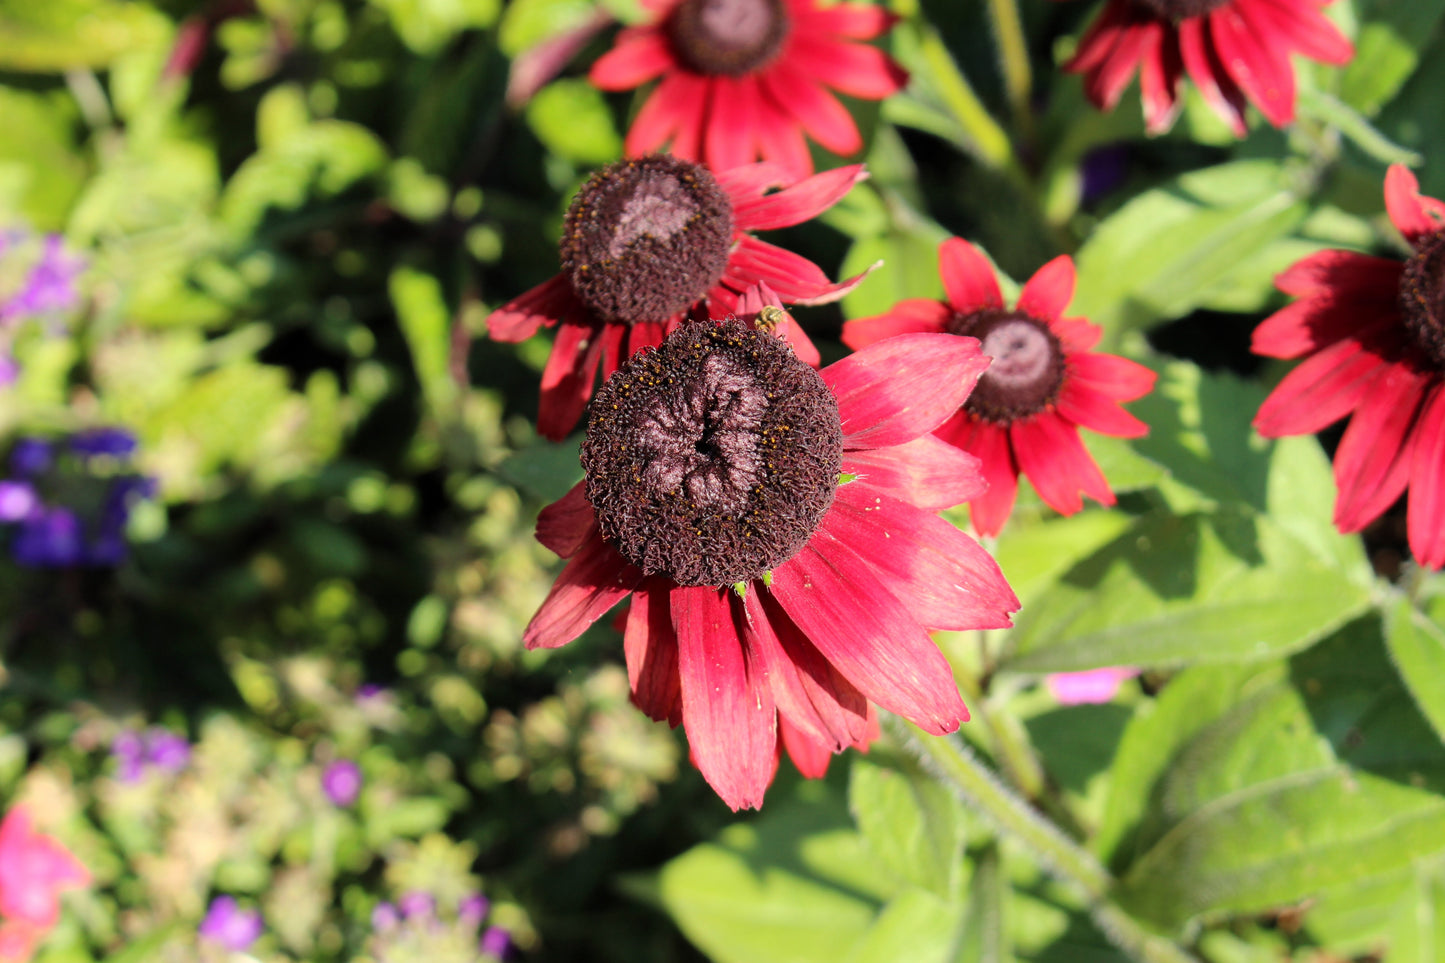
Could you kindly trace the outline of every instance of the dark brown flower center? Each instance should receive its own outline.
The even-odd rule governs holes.
[[[668,23],[668,30],[677,54],[686,65],[701,74],[739,76],[760,68],[776,57],[788,32],[789,23],[782,0],[684,0],[673,13]]]
[[[565,219],[560,251],[562,266],[580,299],[602,320],[625,322],[662,321],[686,309],[706,295],[722,276],[731,248],[734,222],[731,202],[706,167],[661,154],[612,164],[593,175],[574,198]]]
[[[1006,425],[1044,410],[1056,401],[1063,379],[1063,354],[1060,342],[1045,323],[1016,311],[988,309],[966,315],[956,315],[948,325],[949,332],[979,338],[983,353],[993,359],[965,403],[966,410],[983,420]]]
[[[656,349],[634,355],[602,387],[594,399],[581,455],[588,495],[604,538],[644,573],[664,575],[683,585],[730,585],[756,578],[795,555],[808,541],[834,499],[841,464],[842,436],[838,404],[816,371],[799,361],[782,339],[733,320],[687,322]]]
[[[1137,4],[1172,22],[1177,22],[1206,14],[1224,5],[1231,0],[1134,0]]]
[[[1420,239],[1416,244],[1416,252],[1406,263],[1402,272],[1400,286],[1400,303],[1406,327],[1426,354],[1440,369],[1445,370],[1445,230]]]

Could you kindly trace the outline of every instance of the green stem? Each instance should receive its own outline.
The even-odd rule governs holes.
[[[1145,930],[1136,920],[1108,900],[1115,882],[1103,865],[1004,785],[960,739],[930,737],[914,725],[896,717],[887,718],[888,732],[928,770],[943,780],[963,802],[991,822],[999,834],[1024,844],[1045,871],[1082,894],[1092,920],[1114,945],[1140,963],[1197,963],[1197,959],[1175,943]]]
[[[1016,0],[989,0],[989,13],[999,54],[1000,69],[1014,119],[1015,127],[1026,142],[1032,139],[1033,124],[1030,100],[1032,84],[1031,69],[1026,41]]]
[[[975,154],[991,167],[1022,176],[1022,172],[1007,133],[992,117],[953,59],[935,28],[929,25],[921,25],[918,31],[918,51],[945,106],[962,128]]]

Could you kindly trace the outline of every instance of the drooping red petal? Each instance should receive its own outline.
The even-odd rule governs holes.
[[[1343,296],[1347,291],[1350,296],[1386,300],[1396,297],[1403,265],[1400,261],[1339,250],[1323,250],[1307,256],[1276,276],[1273,282],[1282,292],[1302,298],[1317,295],[1329,297]]]
[[[721,76],[714,78],[711,109],[706,119],[706,131],[704,149],[708,167],[713,170],[728,170],[751,162],[755,156],[752,132],[756,127],[761,95],[757,76],[746,75],[736,78]]]
[[[1050,329],[1058,339],[1065,355],[1074,355],[1089,351],[1097,345],[1101,338],[1103,332],[1101,327],[1081,318],[1061,318],[1050,324]]]
[[[794,623],[833,666],[871,701],[912,721],[932,734],[952,732],[969,717],[954,683],[948,662],[905,606],[892,595],[873,572],[871,564],[821,528],[802,552],[774,570],[770,591]]]
[[[1413,459],[1411,427],[1420,408],[1431,377],[1414,371],[1402,363],[1385,366],[1366,388],[1336,451],[1334,469],[1338,493],[1335,511],[1335,524],[1343,532],[1359,531],[1385,511],[1404,491],[1408,482]]]
[[[1429,397],[1422,409],[1413,429],[1415,440],[1407,510],[1407,528],[1410,547],[1418,562],[1425,567],[1438,569],[1445,565],[1445,391],[1437,380],[1429,389]]]
[[[625,140],[625,149],[628,156],[638,156],[654,150],[670,139],[674,141],[673,153],[691,160],[701,160],[697,153],[701,120],[706,114],[708,85],[705,79],[684,70],[678,70],[667,74],[647,99],[635,118]],[[691,156],[680,153],[678,144],[693,151]]]
[[[1411,244],[1417,244],[1421,238],[1445,229],[1445,203],[1420,193],[1416,176],[1402,164],[1392,164],[1387,172],[1384,190],[1386,205],[1391,221]]]
[[[840,3],[821,7],[808,3],[793,11],[795,29],[826,32],[845,38],[861,40],[870,40],[889,30],[899,19],[896,15],[880,6],[869,3]]]
[[[1153,371],[1131,360],[1114,355],[1094,353],[1072,354],[1068,359],[1069,377],[1089,389],[1117,401],[1131,401],[1143,396],[1153,389],[1157,376]]]
[[[871,344],[819,372],[838,401],[843,426],[845,450],[901,445],[935,429],[960,408],[990,360],[982,353],[977,340],[946,334],[905,334]]]
[[[778,723],[778,731],[781,747],[785,750],[797,769],[804,777],[817,779],[825,776],[833,753],[826,744],[816,741],[798,727],[791,724],[786,716],[780,713]]]
[[[953,310],[948,304],[930,299],[908,299],[897,303],[887,314],[850,320],[843,324],[842,343],[855,350],[883,339],[903,334],[920,333],[942,333],[953,316]]]
[[[1286,375],[1265,400],[1253,421],[1254,428],[1264,437],[1273,438],[1317,432],[1355,410],[1387,362],[1366,349],[1355,339],[1340,340],[1307,359]]]
[[[1081,491],[1104,505],[1114,505],[1115,499],[1107,481],[1080,439],[1076,427],[1047,411],[1009,425],[1010,442],[1021,473],[1027,476],[1042,500],[1061,514],[1072,514],[1082,509]]]
[[[840,751],[858,739],[866,729],[867,703],[863,695],[822,656],[770,597],[751,586],[744,603],[746,615],[742,628],[749,652],[758,655],[780,716],[831,751]]]
[[[833,169],[805,178],[771,194],[760,194],[739,198],[734,195],[734,217],[737,230],[744,231],[770,230],[797,225],[816,217],[838,202],[857,184],[867,179],[868,175],[864,165],[858,164]]]
[[[685,92],[680,103],[682,109],[669,152],[678,157],[702,163],[706,160],[704,143],[709,120],[713,111],[719,87],[711,77],[698,77],[693,87]]]
[[[965,411],[961,411],[936,431],[937,436],[978,458],[981,471],[988,486],[986,491],[970,501],[970,513],[974,528],[983,536],[997,535],[1008,519],[1016,498],[1019,469],[1012,450],[1007,431],[974,418]]]
[[[1290,45],[1305,57],[1322,62],[1340,65],[1347,63],[1354,57],[1354,46],[1314,4],[1295,2],[1291,0],[1256,0],[1251,9],[1256,21],[1266,21],[1277,36],[1288,40]]]
[[[505,342],[519,342],[533,335],[541,325],[552,326],[564,320],[580,320],[586,317],[588,311],[576,296],[566,276],[559,274],[493,311],[487,320],[488,335],[494,340]]]
[[[866,276],[868,271],[837,283],[830,282],[817,265],[803,257],[749,235],[742,235],[731,255],[723,277],[724,283],[739,293],[759,281],[766,281],[783,300],[793,304],[815,305],[836,301],[855,288]]]
[[[598,536],[586,542],[567,564],[523,634],[523,640],[527,648],[555,648],[572,641],[634,589],[642,579],[642,572],[625,560]]]
[[[961,504],[981,496],[988,488],[978,458],[930,433],[900,445],[876,449],[857,449],[844,452],[842,471],[858,476],[856,483],[880,490],[921,508],[935,511]]]
[[[822,360],[816,347],[790,314],[786,316],[774,333],[788,342],[798,359],[811,367],[817,368]],[[750,323],[756,324],[756,317],[765,306],[782,307],[781,301],[775,292],[763,281],[746,290],[738,300],[732,313]]]
[[[1277,49],[1268,42],[1270,38],[1260,33],[1258,26],[1246,20],[1250,5],[1243,3],[1231,3],[1205,16],[1215,46],[1229,75],[1275,127],[1282,127],[1293,121],[1295,104],[1295,81],[1287,50]]]
[[[1229,124],[1236,137],[1243,137],[1247,132],[1245,113],[1245,99],[1242,92],[1225,70],[1209,36],[1204,17],[1184,19],[1178,26],[1179,49],[1184,68],[1208,104]]]
[[[760,228],[753,224],[742,225],[736,221],[741,210],[751,210],[750,205],[755,203],[770,191],[787,187],[797,182],[798,178],[792,175],[783,167],[770,161],[760,161],[725,170],[713,172],[719,186],[728,196],[734,210],[735,222],[739,229],[755,230]]]
[[[810,137],[828,150],[840,156],[850,156],[862,149],[863,142],[853,118],[837,98],[810,76],[784,60],[779,60],[760,77],[761,83],[775,102],[783,106]]]
[[[601,369],[602,377],[604,381],[615,373],[620,365],[629,356],[623,353],[629,337],[630,325],[609,324],[603,326],[598,336],[601,343],[602,356]]]
[[[604,324],[576,324],[568,322],[559,327],[552,350],[542,375],[537,428],[542,436],[555,441],[565,438],[576,424],[591,396],[606,340],[603,336]]]
[[[1160,40],[1156,22],[1145,15],[1134,14],[1109,27],[1093,42],[1108,45],[1098,47],[1094,56],[1098,61],[1096,66],[1088,68],[1084,82],[1085,95],[1101,109],[1110,110],[1116,105],[1138,66]],[[1127,4],[1110,4],[1123,7]]]
[[[759,807],[774,771],[776,738],[776,708],[761,667],[750,664],[736,625],[727,589],[681,586],[672,589],[670,600],[677,645],[684,722],[693,757],[704,778],[733,810]]]
[[[1099,392],[1091,389],[1079,379],[1066,377],[1057,402],[1057,411],[1064,418],[1078,425],[1103,434],[1116,437],[1133,438],[1142,437],[1148,433],[1148,425],[1120,407],[1119,403]]]
[[[634,591],[628,612],[624,636],[624,654],[634,703],[652,719],[676,724],[681,720],[680,682],[676,633],[673,629],[669,595],[673,583],[663,578],[649,577]]]
[[[986,309],[999,309],[1003,307],[1003,301],[992,264],[974,245],[961,238],[953,237],[942,242],[939,249],[939,270],[950,308],[960,314],[969,314]]]
[[[791,178],[800,179],[809,176],[813,170],[812,157],[800,126],[793,121],[785,106],[778,103],[764,90],[758,119],[759,127],[756,133],[757,146],[762,156],[788,173]]]
[[[652,27],[621,31],[614,47],[598,59],[589,72],[589,80],[595,86],[604,91],[622,91],[632,89],[650,81],[679,66],[668,41],[659,28]]]
[[[1050,322],[1059,319],[1073,296],[1076,280],[1076,273],[1073,261],[1068,255],[1059,255],[1041,267],[1025,284],[1018,301],[1017,310],[1031,317]]]
[[[1323,291],[1287,306],[1264,320],[1253,332],[1251,350],[1256,354],[1278,358],[1293,358],[1314,353],[1346,337],[1363,337],[1369,329],[1377,327],[1382,323],[1399,324],[1398,298],[1392,297],[1386,300],[1365,298],[1349,290],[1337,294]]]
[[[1167,25],[1158,23],[1153,25],[1153,33],[1146,54],[1141,61],[1140,78],[1141,97],[1147,130],[1154,134],[1164,133],[1173,125],[1182,107],[1177,91],[1183,68],[1176,32]]]
[[[865,100],[882,100],[902,90],[908,83],[908,72],[881,49],[863,44],[830,40],[819,36],[794,32],[789,50],[784,56],[790,56],[797,67],[827,86],[845,94]]]
[[[669,325],[655,322],[639,322],[630,326],[628,349],[628,357],[646,348],[654,348],[660,345],[668,332]]]
[[[822,524],[831,534],[865,558],[889,590],[925,628],[959,630],[1004,628],[1011,625],[1010,614],[1020,606],[996,562],[977,542],[938,516],[857,484],[840,486],[833,506]]]
[[[535,531],[538,542],[562,558],[572,557],[580,549],[594,528],[595,516],[592,508],[585,495],[585,482],[579,481],[561,499],[544,507],[539,514]]]
[[[1093,70],[1105,62],[1113,49],[1136,19],[1135,8],[1126,3],[1109,2],[1080,39],[1076,52],[1073,57],[1063,68],[1066,72],[1081,73]]]

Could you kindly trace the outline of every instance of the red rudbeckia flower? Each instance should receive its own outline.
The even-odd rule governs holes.
[[[859,164],[800,179],[790,177],[773,163],[750,164],[715,175],[698,164],[661,154],[612,164],[593,175],[574,198],[566,217],[561,245],[562,273],[495,310],[487,321],[490,337],[505,342],[523,341],[543,326],[561,325],[541,381],[538,431],[547,438],[561,439],[574,427],[592,394],[598,368],[609,378],[621,361],[645,347],[656,345],[700,304],[711,318],[734,313],[742,292],[761,282],[790,304],[821,304],[840,299],[861,281],[863,274],[834,285],[812,261],[753,237],[749,232],[795,226],[828,209],[868,175]],[[796,324],[788,323],[782,332],[802,359],[816,366],[820,360],[816,348]]]
[[[684,724],[696,766],[732,808],[757,807],[773,774],[780,734],[803,771],[817,771],[817,754],[868,742],[871,701],[935,733],[951,732],[968,717],[948,665],[927,630],[1004,627],[1019,604],[994,561],[975,541],[933,513],[981,491],[976,461],[927,434],[961,404],[987,363],[972,340],[930,335],[897,338],[853,355],[819,372],[799,361],[784,340],[737,320],[687,322],[660,345],[627,361],[598,393],[581,453],[586,479],[539,516],[537,538],[569,562],[523,636],[528,647],[556,647],[571,641],[614,605],[630,595],[623,645],[635,702],[652,717]]]
[[[653,22],[621,31],[615,47],[595,63],[590,80],[603,90],[622,91],[662,78],[635,118],[626,140],[626,153],[637,156],[671,141],[671,152],[724,171],[759,158],[771,159],[797,178],[812,172],[812,162],[804,134],[837,155],[852,156],[864,146],[852,117],[831,91],[867,100],[881,100],[903,89],[908,73],[880,49],[853,41],[874,39],[891,27],[898,17],[879,7],[852,2],[820,6],[816,0],[641,0],[655,15]]]
[[[1100,109],[1112,109],[1138,69],[1146,124],[1151,133],[1163,133],[1174,123],[1181,106],[1179,86],[1186,72],[1212,108],[1242,137],[1246,131],[1244,113],[1246,101],[1254,104],[1275,127],[1285,126],[1294,118],[1296,91],[1291,55],[1295,52],[1324,63],[1343,64],[1353,58],[1354,47],[1320,11],[1332,0],[1111,0],[1085,34],[1065,71],[1084,73],[1086,94]]]
[[[1414,250],[1405,262],[1338,250],[1323,251],[1302,259],[1275,279],[1278,288],[1301,299],[1266,319],[1253,333],[1253,351],[1276,358],[1307,357],[1268,396],[1253,423],[1266,438],[1313,433],[1348,415],[1350,420],[1333,459],[1338,495],[1333,521],[1342,532],[1359,532],[1408,490],[1407,525],[1410,549],[1421,564],[1435,569],[1445,565],[1445,202],[1421,195],[1414,174],[1397,164],[1386,173],[1385,202],[1391,220]]]
[[[940,270],[948,300],[908,299],[887,314],[845,322],[842,341],[855,349],[904,333],[938,332],[978,339],[992,363],[957,414],[935,434],[981,459],[988,490],[969,502],[974,527],[983,534],[995,535],[1007,520],[1015,500],[1019,473],[1027,475],[1043,502],[1065,515],[1082,509],[1081,492],[1108,506],[1116,502],[1107,481],[1078,436],[1079,426],[1116,437],[1140,437],[1148,427],[1120,407],[1120,402],[1135,400],[1152,389],[1155,373],[1125,358],[1090,352],[1101,336],[1101,328],[1084,320],[1062,317],[1076,284],[1073,260],[1063,254],[1042,267],[1024,286],[1015,309],[1006,309],[991,265],[975,246],[955,237],[940,245]]]

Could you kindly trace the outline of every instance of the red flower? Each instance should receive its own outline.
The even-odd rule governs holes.
[[[0,914],[11,922],[24,925],[10,928],[9,936],[17,941],[28,932],[48,929],[56,923],[59,913],[58,895],[61,890],[86,886],[91,878],[86,868],[54,838],[33,831],[28,815],[20,806],[13,807],[0,824]]]
[[[1237,136],[1245,135],[1245,100],[1256,105],[1270,123],[1280,128],[1293,120],[1295,105],[1295,79],[1290,58],[1295,51],[1322,63],[1347,64],[1355,48],[1321,12],[1332,0],[1111,0],[1080,41],[1076,55],[1063,69],[1084,74],[1087,97],[1101,109],[1112,110],[1138,68],[1146,126],[1152,134],[1168,130],[1180,111],[1179,83],[1186,72],[1212,108],[1230,124]]]
[[[1420,195],[1415,175],[1401,165],[1393,165],[1385,178],[1385,202],[1391,220],[1413,249],[1405,262],[1337,250],[1322,251],[1303,259],[1274,279],[1278,288],[1301,299],[1266,319],[1253,333],[1253,351],[1276,358],[1307,358],[1275,387],[1254,420],[1255,429],[1268,438],[1313,433],[1348,415],[1352,416],[1334,456],[1334,475],[1339,492],[1333,520],[1342,532],[1358,532],[1385,511],[1409,488],[1407,524],[1410,547],[1420,564],[1436,569],[1445,564],[1445,339],[1445,202]]]
[[[538,517],[537,537],[569,561],[524,635],[528,647],[562,646],[630,595],[623,646],[635,702],[652,718],[685,724],[695,764],[732,808],[758,807],[774,770],[779,735],[802,771],[817,774],[827,753],[867,742],[872,733],[869,701],[941,734],[968,718],[947,662],[927,630],[1005,627],[1019,604],[992,558],[973,540],[933,513],[976,495],[982,487],[975,461],[929,435],[966,397],[986,363],[974,341],[928,334],[892,339],[817,372],[800,362],[781,339],[731,320],[685,324],[657,349],[631,358],[598,393],[581,454],[587,478]]]
[[[1139,437],[1148,427],[1122,409],[1118,403],[1137,399],[1152,389],[1155,373],[1129,360],[1089,351],[1099,340],[1102,329],[1084,320],[1061,317],[1075,289],[1075,269],[1069,256],[1059,256],[1042,267],[1024,286],[1015,309],[1005,309],[990,262],[967,241],[953,237],[940,245],[940,269],[948,301],[913,299],[902,301],[888,314],[845,322],[842,341],[856,349],[893,336],[916,332],[940,332],[977,338],[993,362],[956,415],[934,433],[980,459],[988,490],[969,502],[974,525],[983,535],[997,534],[1014,505],[1019,473],[1027,475],[1044,502],[1064,515],[1082,509],[1081,492],[1108,506],[1115,502],[1108,483],[1077,435],[1079,426],[1117,437]]]
[[[875,47],[849,41],[874,39],[891,28],[897,16],[869,4],[841,3],[821,6],[814,0],[642,0],[656,15],[651,23],[621,31],[615,47],[596,62],[590,80],[603,90],[623,91],[662,78],[635,118],[625,142],[630,157],[656,149],[670,140],[672,153],[724,171],[761,157],[772,161],[797,178],[813,171],[804,133],[833,153],[849,157],[862,149],[862,140],[850,115],[829,89],[865,100],[881,100],[904,88],[908,75],[891,57]]]
[[[573,428],[591,396],[599,364],[606,379],[620,362],[643,348],[657,345],[699,304],[714,319],[734,313],[742,291],[762,281],[789,304],[818,304],[838,300],[861,281],[862,275],[834,285],[813,262],[752,236],[749,232],[794,226],[829,208],[867,175],[859,164],[800,179],[791,177],[771,163],[749,164],[714,176],[703,167],[675,158],[658,155],[611,165],[594,175],[571,202],[562,240],[563,272],[495,310],[488,319],[491,338],[509,342],[523,341],[543,326],[561,325],[542,378],[538,428],[543,436],[559,440]],[[803,360],[817,366],[819,353],[798,325],[789,323],[783,333]]]

